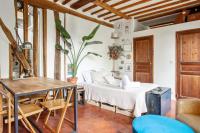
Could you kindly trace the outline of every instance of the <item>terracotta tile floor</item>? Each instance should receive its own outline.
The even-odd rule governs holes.
[[[87,104],[85,105],[79,105],[79,111],[78,128],[78,132],[81,133],[132,133],[131,122],[132,124],[132,118],[119,114],[114,114],[116,113],[103,109],[101,109],[97,107],[92,105]],[[64,122],[61,131],[63,133],[71,133],[72,131],[72,126],[69,122],[65,121]],[[46,113],[43,113],[37,125],[42,129],[44,133],[50,133],[50,131],[46,128],[45,128],[43,124]],[[57,124],[59,117],[60,112],[57,112],[54,118],[52,115],[51,118],[49,122],[49,125],[53,128],[55,128]],[[175,117],[175,102],[172,102],[172,109],[168,114],[167,112],[167,116],[171,117]],[[68,110],[67,116],[69,119],[73,119],[73,110]],[[27,132],[24,127],[20,124],[20,127],[19,132],[21,133],[25,133]],[[5,126],[4,131],[6,132]],[[36,118],[32,118],[33,120]]]

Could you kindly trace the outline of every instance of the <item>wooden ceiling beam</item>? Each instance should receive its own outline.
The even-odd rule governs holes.
[[[113,24],[107,23],[107,22],[96,19],[82,14],[70,9],[63,6],[47,0],[23,0],[25,1],[30,5],[45,9],[49,9],[55,11],[56,11],[64,13],[68,13],[68,14],[76,16],[80,18],[94,22],[108,27],[113,28]]]
[[[122,19],[122,17],[119,17],[115,18],[109,21],[111,22],[121,19]]]
[[[139,11],[150,7],[157,6],[161,4],[166,3],[171,1],[173,0],[165,0],[151,4],[138,8],[128,11],[124,12],[123,13],[127,15],[127,14]],[[104,18],[104,20],[110,19],[115,17],[118,15],[114,15]]]
[[[134,16],[142,14],[153,11],[167,7],[173,6],[179,4],[180,4],[184,2],[191,1],[189,0],[180,0],[182,1],[177,1],[162,5],[152,8],[141,11],[134,13],[133,13],[128,16]]]
[[[149,26],[151,29],[156,28],[167,26],[176,24],[172,21],[168,21],[170,22],[166,22],[152,25]]]
[[[65,0],[61,3],[64,5],[65,5],[72,0]]]
[[[128,2],[130,0],[122,0],[118,2],[110,5],[111,7],[115,7],[124,3]],[[101,9],[100,9],[91,13],[91,15],[97,14],[98,13],[106,9],[103,8]]]
[[[83,8],[83,12],[86,12],[98,6],[94,4],[90,6],[84,9]],[[112,0],[103,0],[104,3],[111,1]]]
[[[94,2],[96,0],[78,0],[77,2],[73,3],[70,7],[74,9],[78,9],[85,5],[86,5],[91,2]]]
[[[197,0],[198,1],[194,1],[180,5],[165,9],[158,11],[157,11],[147,14],[136,17],[134,18],[139,20],[137,21],[141,21],[140,22],[149,20],[165,16],[174,14],[182,11],[188,8],[189,8],[200,5],[200,2]]]
[[[113,13],[125,19],[131,19],[131,17],[128,17],[128,16],[124,14],[112,7],[105,3],[101,2],[98,0],[96,0],[94,3],[94,4],[103,8],[111,12],[112,13]]]
[[[146,3],[147,2],[152,1],[150,0],[142,0],[135,2],[131,4],[127,5],[117,9],[119,11],[121,11],[135,6]],[[108,11],[110,12],[103,13],[105,14],[98,15],[98,17],[102,17],[110,14],[113,12]]]

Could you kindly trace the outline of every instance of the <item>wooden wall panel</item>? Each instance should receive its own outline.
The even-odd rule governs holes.
[[[47,9],[43,9],[42,11],[43,21],[43,76],[46,77],[47,77]]]
[[[35,6],[33,9],[33,70],[34,76],[38,77],[39,75],[39,68],[38,70],[39,66],[39,59],[38,54],[39,56],[38,41],[38,10]]]
[[[150,80],[150,74],[149,73],[141,72],[136,72],[136,78],[137,80],[135,81],[139,81],[144,83],[148,83]]]
[[[55,47],[55,52],[54,67],[54,78],[60,80],[61,78],[61,53],[59,49],[58,51]],[[60,35],[59,31],[56,30],[56,40],[55,44],[60,44]],[[59,19],[59,13],[58,12],[54,12],[54,18],[55,20]]]
[[[12,81],[13,77],[13,51],[11,45],[9,45],[9,79],[11,79]]]
[[[181,89],[182,87],[181,92],[182,96],[191,97],[196,97],[200,98],[199,95],[200,97],[200,76],[188,75],[181,75],[181,81],[180,85],[181,83]]]
[[[28,15],[28,4],[27,4],[24,2],[23,17],[23,23],[24,37],[24,42],[28,41],[28,18],[29,20]],[[28,54],[29,51],[28,50],[24,50],[25,56],[28,60],[29,56],[29,52]]]

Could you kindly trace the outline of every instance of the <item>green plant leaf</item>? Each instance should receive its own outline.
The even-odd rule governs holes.
[[[69,49],[71,49],[72,45],[70,42],[67,42],[69,41],[65,39],[63,40]]]
[[[92,52],[88,52],[87,55],[93,55],[97,56],[102,57],[102,55]]]
[[[55,47],[57,50],[63,50],[62,46],[60,44],[56,44]]]
[[[82,37],[82,41],[90,40],[94,37],[100,26],[99,24],[98,26],[96,26],[88,36],[86,36]]]
[[[72,37],[70,35],[65,29],[62,25],[60,20],[58,18],[56,21],[55,19],[56,28],[60,33],[61,36],[65,39],[69,39]]]
[[[98,41],[92,41],[90,42],[86,42],[85,46],[96,44],[102,44],[104,42]]]
[[[65,50],[64,48],[63,53],[67,55],[69,52],[66,48]]]

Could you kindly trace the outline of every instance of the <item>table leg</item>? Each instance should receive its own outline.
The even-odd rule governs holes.
[[[18,96],[14,96],[14,118],[15,128],[14,129],[15,133],[18,133]]]
[[[85,91],[83,91],[83,105],[85,105]]]
[[[78,109],[77,96],[77,88],[75,87],[73,91],[74,93],[74,128],[75,132],[77,132],[78,124]]]

